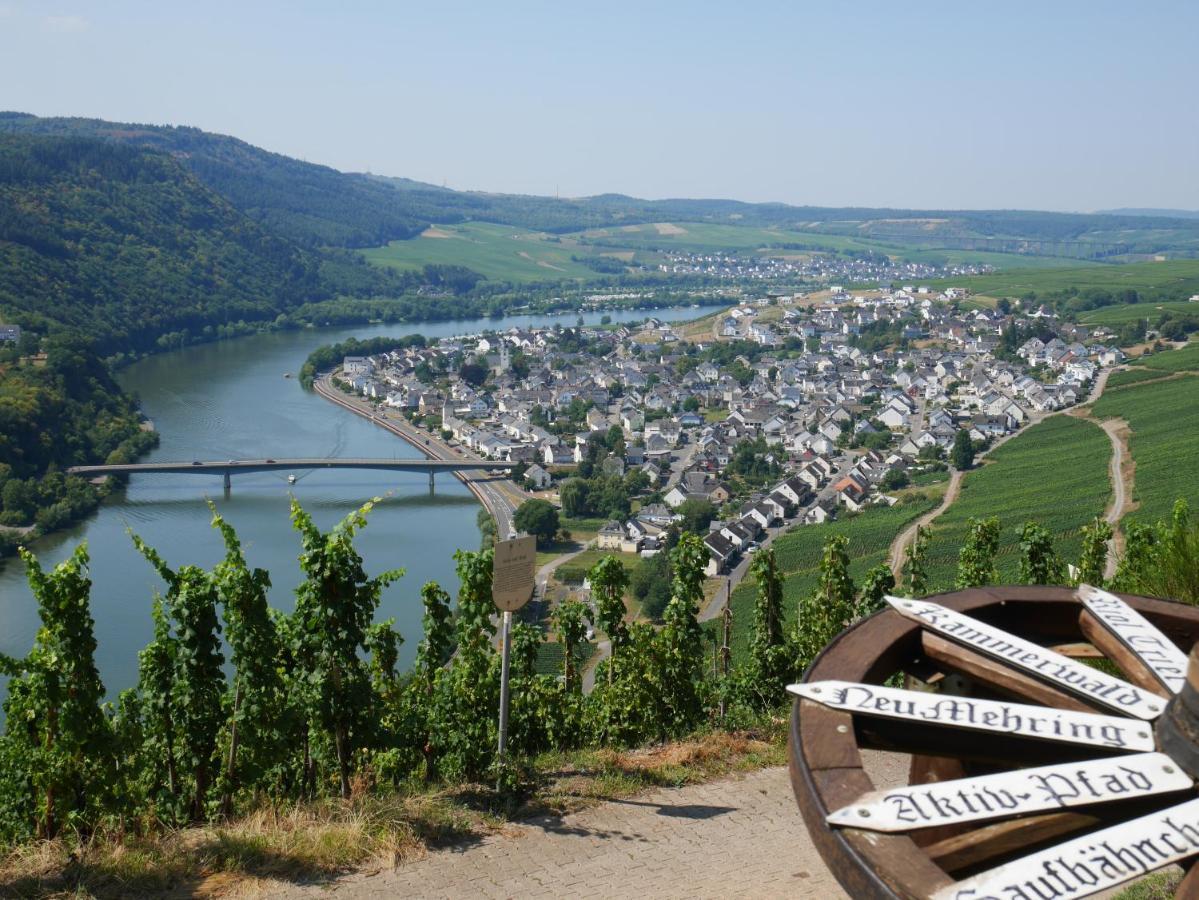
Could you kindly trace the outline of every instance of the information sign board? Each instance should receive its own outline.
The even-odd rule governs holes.
[[[1163,753],[1144,753],[1083,762],[1073,762],[873,792],[862,796],[857,802],[828,814],[828,823],[874,831],[892,832],[1005,817],[1192,789],[1194,782]]]
[[[1001,701],[967,698],[857,683],[831,680],[790,685],[787,691],[833,708],[859,714],[974,730],[1018,735],[1047,741],[1105,747],[1128,751],[1152,751],[1155,747],[1151,725],[1139,720]]]
[[[1127,682],[976,619],[934,603],[890,596],[885,599],[899,614],[964,646],[1023,670],[1056,686],[1121,713],[1147,720],[1156,718],[1164,710],[1165,700]]]
[[[1114,594],[1084,584],[1079,586],[1077,595],[1092,616],[1150,669],[1158,680],[1171,692],[1178,694],[1186,680],[1187,657],[1179,648],[1138,612]]]
[[[536,540],[533,535],[497,542],[494,548],[492,583],[493,601],[498,610],[513,613],[526,605],[532,597],[534,586],[534,565],[536,550]]]
[[[1199,798],[1114,826],[1090,833],[987,871],[944,888],[933,895],[932,900],[985,900],[1003,898],[1051,897],[1066,900],[1090,896],[1199,853]]]

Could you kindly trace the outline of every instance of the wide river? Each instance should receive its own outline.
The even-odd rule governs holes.
[[[92,612],[96,623],[97,661],[110,696],[137,682],[137,653],[152,636],[150,612],[153,595],[166,586],[130,543],[129,531],[138,534],[174,567],[189,563],[210,567],[224,555],[219,535],[210,526],[209,499],[238,531],[251,566],[268,569],[272,576],[271,604],[290,612],[299,578],[299,540],[289,523],[289,497],[293,494],[325,530],[373,496],[383,497],[357,541],[369,574],[403,566],[407,574],[385,591],[377,618],[393,617],[406,642],[401,649],[401,667],[410,664],[421,636],[419,589],[430,578],[455,593],[453,550],[478,548],[477,501],[455,477],[439,476],[433,495],[423,474],[343,470],[297,473],[296,484],[288,484],[286,472],[236,475],[226,497],[218,475],[137,475],[85,522],[37,541],[32,548],[47,569],[67,557],[84,540],[91,556]],[[576,313],[560,316],[527,316],[394,326],[362,326],[265,334],[197,346],[148,358],[119,373],[124,388],[137,393],[162,442],[145,460],[210,460],[281,457],[334,457],[419,458],[421,454],[392,434],[300,387],[295,374],[315,347],[349,338],[416,333],[439,337],[520,326],[574,324]],[[40,621],[19,560],[0,564],[0,651],[18,657],[28,652]],[[647,312],[630,310],[606,313],[619,323],[652,315],[681,321],[702,314],[688,307]],[[583,314],[588,325],[598,322],[602,313]]]

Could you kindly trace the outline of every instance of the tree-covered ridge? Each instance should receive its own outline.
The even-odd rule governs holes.
[[[237,139],[192,128],[121,123],[81,118],[41,118],[24,113],[0,112],[0,132],[89,137],[162,151],[177,157],[194,175],[249,216],[293,240],[312,246],[369,247],[416,236],[429,224],[477,220],[553,232],[567,232],[625,224],[672,220],[800,229],[818,233],[856,235],[918,246],[969,246],[959,242],[975,240],[1092,241],[1126,244],[1138,253],[1199,246],[1199,223],[1194,219],[1114,213],[1091,214],[1009,210],[919,210],[880,208],[795,206],[782,203],[752,203],[722,199],[669,199],[653,201],[612,193],[576,199],[454,190],[405,179],[346,173],[264,150]]]
[[[109,371],[90,346],[78,339],[52,338],[46,341],[44,358],[19,360],[20,348],[0,351],[0,525],[17,528],[33,526],[47,532],[92,510],[102,497],[102,490],[81,479],[64,475],[64,470],[73,465],[131,461],[157,442],[156,434],[141,429],[141,417],[131,399],[120,391]],[[15,535],[0,530],[0,552],[17,541]]]
[[[317,259],[269,233],[164,155],[88,139],[0,136],[0,316],[37,331],[73,330],[93,338],[102,352],[150,349],[161,335],[186,329],[199,331],[206,325],[272,317],[292,305],[320,296]]]

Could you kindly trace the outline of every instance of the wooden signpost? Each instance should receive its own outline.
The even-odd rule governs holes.
[[[1094,703],[1140,719],[1150,720],[1158,717],[1164,709],[1165,701],[1160,697],[1125,681],[1073,660],[1037,644],[966,615],[931,602],[889,596],[885,599],[899,614],[952,641],[1029,673],[1033,676]]]
[[[528,603],[534,591],[534,565],[536,550],[536,539],[532,535],[498,542],[494,546],[492,581],[493,602],[502,613],[502,655],[498,747],[498,755],[502,763],[506,751],[508,720],[512,614]]]
[[[872,792],[826,816],[830,824],[874,831],[892,832],[991,819],[1181,791],[1192,788],[1194,782],[1163,753],[1144,753],[1091,761],[1067,763]]]
[[[1135,656],[1170,693],[1179,693],[1186,681],[1187,657],[1179,648],[1147,620],[1114,594],[1084,584],[1079,586],[1077,595],[1089,614],[1129,652]]]
[[[932,895],[932,900],[985,900],[1003,898],[1053,897],[1062,900],[1089,896],[1141,876],[1150,871],[1199,854],[1199,799],[1191,801],[1074,839],[1019,859],[943,888]]]
[[[917,722],[924,725],[940,725],[969,730],[994,732],[1054,742],[1094,746],[1129,751],[1151,751],[1155,747],[1151,725],[1139,720],[1001,701],[967,698],[841,681],[822,681],[789,685],[787,690],[794,694],[832,708],[856,714]]]

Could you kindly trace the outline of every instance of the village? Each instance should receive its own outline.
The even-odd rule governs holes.
[[[513,479],[537,496],[552,500],[567,515],[604,519],[595,541],[599,548],[650,557],[663,549],[669,532],[683,523],[704,533],[709,575],[729,574],[778,529],[855,514],[872,504],[894,504],[896,491],[929,472],[945,471],[955,442],[963,432],[976,453],[1050,412],[1085,400],[1099,371],[1124,359],[1106,331],[1060,322],[1044,307],[1002,310],[968,302],[963,291],[910,286],[858,293],[834,284],[819,294],[773,295],[746,300],[719,314],[681,326],[650,318],[638,325],[510,329],[405,348],[370,357],[345,357],[339,377],[342,387],[402,413],[414,423],[480,457],[518,463]]]

